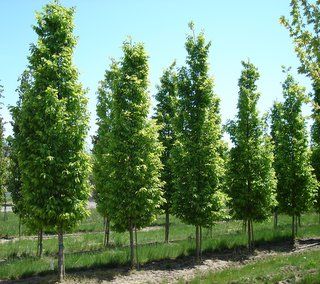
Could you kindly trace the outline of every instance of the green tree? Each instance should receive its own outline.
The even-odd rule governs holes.
[[[275,160],[274,165],[278,181],[277,192],[277,198],[279,209],[282,212],[292,216],[292,238],[294,242],[297,231],[297,219],[301,214],[309,209],[311,204],[316,183],[315,179],[312,173],[312,168],[310,162],[310,156],[307,137],[306,123],[301,110],[303,103],[306,102],[305,90],[295,81],[292,75],[288,74],[283,84],[283,89],[284,103],[277,103],[273,109],[273,114],[277,113],[277,117],[274,116],[272,120],[273,138],[275,142]]]
[[[114,61],[107,72],[105,79],[106,97],[99,100],[98,106],[103,109],[103,114],[100,118],[104,116],[108,118],[104,130],[107,134],[105,168],[105,191],[99,196],[105,198],[107,211],[113,223],[113,228],[117,231],[129,231],[130,238],[131,264],[133,268],[136,264],[137,254],[137,237],[136,230],[148,225],[153,221],[160,206],[163,201],[161,188],[160,173],[162,166],[160,158],[163,148],[158,140],[158,128],[153,120],[148,118],[150,103],[148,91],[148,57],[142,43],[133,44],[130,40],[123,43],[123,56],[118,62]],[[134,249],[134,230],[135,234],[136,253]],[[104,143],[103,137],[99,136],[100,143]]]
[[[21,170],[22,194],[25,199],[26,209],[38,227],[54,229],[58,232],[58,273],[59,279],[63,279],[65,273],[64,266],[64,257],[63,234],[88,214],[86,207],[89,195],[88,172],[89,174],[88,157],[85,151],[85,140],[88,128],[87,99],[81,86],[78,82],[78,73],[72,62],[73,50],[76,44],[76,39],[73,33],[73,25],[74,8],[64,8],[56,1],[45,6],[42,11],[36,14],[37,24],[34,29],[38,37],[37,44],[31,46],[31,54],[28,59],[33,82],[31,88],[23,94],[18,122],[19,131],[18,148],[18,163]]]
[[[295,51],[299,59],[301,64],[299,68],[299,72],[307,75],[312,80],[313,90],[313,117],[314,121],[311,130],[311,143],[312,157],[311,157],[314,173],[318,181],[318,185],[315,197],[315,208],[319,215],[319,223],[320,221],[320,139],[320,48],[319,50],[320,42],[319,34],[320,20],[320,14],[319,1],[311,2],[307,0],[291,0],[290,4],[291,8],[290,19],[283,16],[280,18],[280,22],[289,32],[290,36],[293,40]]]
[[[243,68],[238,85],[239,86],[238,113],[235,121],[231,121],[228,126],[228,131],[232,140],[233,146],[230,152],[230,159],[228,169],[228,192],[230,199],[230,206],[235,217],[247,222],[248,238],[248,249],[252,251],[254,242],[253,231],[253,221],[263,221],[269,216],[274,205],[275,174],[272,165],[273,159],[272,146],[268,138],[264,133],[264,124],[258,113],[257,104],[260,95],[257,91],[256,82],[260,76],[257,69],[251,62],[242,62]]]
[[[161,159],[163,166],[161,173],[161,180],[165,182],[163,189],[163,196],[165,200],[163,207],[166,216],[165,229],[165,242],[169,242],[169,228],[170,224],[169,215],[172,211],[172,196],[174,188],[173,178],[174,179],[171,157],[173,147],[175,140],[174,120],[176,115],[177,103],[177,75],[175,71],[175,61],[169,68],[165,70],[160,80],[160,86],[157,87],[158,91],[155,97],[157,101],[155,112],[155,117],[157,124],[161,127],[159,131],[159,139],[164,147],[164,150]]]
[[[273,148],[274,159],[273,164],[277,180],[276,195],[275,195],[277,200],[278,198],[277,193],[279,188],[280,188],[282,180],[281,173],[281,160],[277,159],[279,156],[279,140],[278,142],[279,136],[278,134],[280,130],[281,132],[281,104],[275,101],[271,110],[270,118],[271,122],[271,136],[274,147]],[[278,203],[277,203],[274,209],[274,228],[278,228],[278,216],[279,210]]]
[[[0,115],[0,203],[2,208],[2,202],[4,201],[5,197],[5,172],[6,168],[5,153],[5,148],[4,129],[4,123],[2,115]],[[3,87],[0,83],[0,99],[4,98],[3,97],[2,92],[3,94]],[[2,110],[2,106],[3,104],[1,101],[0,103],[0,110]]]
[[[109,155],[109,139],[111,123],[111,101],[112,97],[108,83],[111,78],[107,77],[111,74],[106,72],[104,80],[101,81],[98,89],[97,106],[96,108],[97,112],[97,124],[98,128],[97,133],[93,140],[93,179],[95,188],[94,195],[98,211],[104,218],[105,228],[104,241],[104,245],[109,245],[110,223],[110,215],[108,209],[108,203],[107,199],[109,198],[108,187],[108,180],[111,173],[111,169],[108,163]]]
[[[177,118],[175,123],[176,135],[176,142],[172,152],[172,160],[175,178],[174,179],[175,189],[173,195],[173,203],[174,213],[185,222],[196,227],[196,258],[199,262],[201,252],[202,234],[202,227],[210,227],[217,216],[221,208],[221,204],[220,183],[223,176],[222,141],[221,120],[219,112],[219,99],[213,91],[213,80],[209,75],[209,66],[208,59],[210,44],[205,42],[204,34],[195,35],[192,22],[189,26],[193,34],[187,37],[185,46],[187,51],[186,66],[180,69],[178,75],[178,99]]]
[[[13,118],[11,123],[12,127],[13,136],[9,136],[7,139],[9,148],[9,169],[7,185],[9,191],[13,202],[13,212],[19,216],[19,237],[21,234],[21,221],[27,217],[27,212],[25,211],[24,200],[22,195],[22,191],[21,172],[18,162],[18,148],[19,130],[18,121],[21,108],[21,103],[23,94],[30,90],[32,82],[31,83],[32,77],[28,69],[24,71],[19,79],[20,84],[17,90],[18,96],[18,100],[16,106],[10,106],[10,110],[12,118]],[[38,244],[39,249],[40,244]]]

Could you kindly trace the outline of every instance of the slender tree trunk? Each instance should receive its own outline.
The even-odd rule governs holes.
[[[320,225],[320,211],[318,214],[318,222]]]
[[[110,235],[110,221],[106,216],[104,219],[105,232],[104,233],[104,246],[108,246],[109,245]]]
[[[299,215],[298,220],[298,226],[301,227],[301,215]]]
[[[19,222],[18,229],[19,239],[21,236],[21,216],[19,216]]]
[[[137,230],[135,226],[135,244],[136,256],[136,260],[137,268],[139,271],[140,267],[139,263],[138,250],[138,245]]]
[[[251,227],[250,225],[251,229],[251,249],[254,250],[254,235],[253,226],[253,222],[251,219]]]
[[[196,261],[197,263],[200,262],[200,230],[198,225],[196,225]]]
[[[274,212],[274,229],[277,229],[278,225],[278,213],[277,208]]]
[[[58,273],[59,281],[63,281],[65,274],[64,257],[64,252],[63,235],[63,231],[61,227],[58,230]]]
[[[136,266],[135,261],[135,257],[134,242],[133,231],[133,227],[131,224],[130,227],[129,231],[130,237],[130,255],[131,267],[133,270]]]
[[[298,217],[296,214],[295,219],[295,234],[297,237],[298,227]]]
[[[252,237],[251,232],[251,224],[250,219],[248,219],[247,224],[248,240],[248,249],[250,253],[252,249],[251,246],[252,242],[251,244],[251,235]]]
[[[247,232],[247,220],[243,220],[242,227],[243,232]]]
[[[166,215],[165,220],[166,218],[165,225],[165,243],[168,243],[169,241],[169,232],[170,222],[169,211],[167,208],[165,213]]]
[[[294,245],[295,239],[295,216],[293,213],[292,218],[292,242]]]
[[[3,220],[6,221],[7,219],[7,201],[6,194],[4,194],[4,211]]]
[[[42,228],[40,229],[38,234],[39,234],[38,241],[39,251],[38,249],[39,254],[38,255],[40,259],[42,257],[43,249],[43,230]]]
[[[202,260],[202,226],[200,226],[200,245],[199,243],[200,251],[200,260]]]

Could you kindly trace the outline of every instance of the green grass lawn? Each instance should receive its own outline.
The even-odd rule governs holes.
[[[284,281],[283,283],[320,283],[320,253],[319,249],[314,251],[308,251],[300,253],[296,253],[291,255],[282,255],[271,257],[267,259],[254,262],[238,268],[229,268],[222,271],[208,274],[204,276],[199,276],[189,282],[194,284],[199,283],[220,283],[218,284],[225,283],[277,283]],[[184,279],[179,282],[184,284]]]
[[[111,245],[108,249],[103,246],[103,220],[93,209],[91,216],[82,222],[74,231],[84,233],[65,237],[66,268],[68,272],[74,269],[85,269],[91,267],[111,267],[129,264],[129,238],[128,233],[119,233],[111,232]],[[44,255],[42,259],[36,258],[36,239],[24,239],[5,242],[0,245],[0,279],[19,278],[38,274],[49,273],[53,265],[56,270],[57,237],[53,235],[43,241]],[[164,217],[160,216],[148,230],[138,232],[139,258],[142,264],[150,261],[189,255],[194,253],[194,227],[182,223],[179,219],[172,217],[170,237],[172,242],[168,244],[163,244],[164,236]],[[247,239],[246,235],[242,230],[242,221],[229,221],[216,223],[211,234],[210,230],[204,229],[203,236],[203,251],[213,251],[246,245]],[[255,235],[255,241],[260,242],[289,239],[291,231],[291,219],[287,216],[279,216],[279,229],[273,230],[272,220],[254,225]],[[299,237],[311,237],[319,235],[318,217],[310,212],[302,217],[302,226],[299,230]],[[18,219],[10,212],[10,218],[6,222],[0,221],[1,226],[8,235],[14,236],[18,232],[10,229],[10,225],[17,226]]]

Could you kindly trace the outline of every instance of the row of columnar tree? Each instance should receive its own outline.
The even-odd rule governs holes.
[[[93,159],[93,174],[97,209],[105,219],[107,244],[110,224],[115,231],[129,231],[132,267],[136,265],[137,231],[151,223],[160,212],[166,212],[165,241],[169,241],[169,215],[174,214],[187,223],[195,226],[196,258],[201,258],[202,227],[211,227],[215,220],[221,220],[228,207],[233,216],[246,222],[249,250],[253,247],[253,221],[264,221],[273,211],[287,213],[293,217],[293,238],[296,233],[295,219],[311,208],[313,201],[319,209],[319,190],[315,176],[320,176],[318,172],[318,136],[319,113],[317,105],[319,92],[318,65],[314,63],[319,57],[308,30],[303,31],[299,21],[293,19],[292,23],[282,19],[295,39],[302,66],[301,71],[306,73],[314,80],[315,96],[312,159],[308,147],[306,125],[300,109],[305,100],[304,92],[289,73],[283,85],[284,102],[274,104],[271,116],[271,137],[267,132],[267,126],[257,109],[259,95],[256,83],[259,77],[257,69],[251,62],[244,62],[239,83],[238,115],[226,125],[232,141],[230,152],[222,139],[223,134],[219,106],[219,97],[215,94],[213,81],[209,74],[209,64],[208,59],[210,43],[206,43],[203,32],[197,35],[192,24],[185,44],[187,55],[185,66],[177,67],[174,63],[163,73],[156,97],[157,103],[153,118],[149,117],[150,99],[148,91],[148,57],[143,45],[129,40],[123,43],[123,56],[118,60],[113,60],[98,90],[97,116],[98,131],[94,140]],[[84,148],[88,127],[87,101],[82,87],[78,82],[78,73],[71,60],[76,42],[73,32],[73,9],[64,8],[55,1],[45,6],[42,12],[37,14],[37,24],[34,29],[38,36],[38,42],[30,47],[29,66],[20,79],[19,100],[16,106],[11,108],[14,137],[9,140],[10,150],[10,171],[8,187],[12,194],[15,212],[32,228],[39,233],[40,255],[42,232],[48,228],[56,230],[59,241],[59,257],[58,266],[60,279],[64,277],[63,235],[87,214],[86,203],[89,196],[89,160]],[[309,20],[317,17],[317,9],[301,0],[304,11],[300,11],[299,1],[292,1],[293,18],[305,16]],[[312,45],[304,51],[300,41],[303,35]]]

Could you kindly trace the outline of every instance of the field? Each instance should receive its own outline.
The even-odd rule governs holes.
[[[111,232],[111,242],[109,247],[103,247],[103,220],[93,208],[90,216],[65,237],[66,271],[71,276],[82,271],[87,275],[89,268],[105,273],[113,268],[127,270],[129,266],[129,238],[127,233],[119,233]],[[1,228],[0,253],[0,279],[19,279],[39,275],[49,277],[57,267],[56,255],[57,251],[57,239],[55,235],[46,234],[43,241],[44,255],[41,259],[36,257],[36,238],[23,227],[23,236],[18,239],[18,218],[12,213],[8,213],[8,219],[4,222],[2,217],[0,223]],[[164,216],[159,216],[157,220],[150,226],[138,232],[139,252],[139,259],[143,270],[150,265],[161,265],[170,270],[179,262],[193,262],[194,246],[194,227],[184,224],[176,218],[172,217],[171,221],[170,244],[164,244]],[[212,259],[212,253],[241,255],[245,248],[247,240],[240,221],[229,221],[216,223],[212,230],[204,229],[203,243],[204,259]],[[255,280],[265,276],[264,272],[275,270],[275,266],[285,267],[286,256],[257,262],[237,269],[237,274],[228,269],[220,273],[199,276],[194,279],[195,283],[206,281],[210,284],[215,278],[218,283],[227,283],[234,280],[229,275],[239,275],[234,279],[244,279],[250,277]],[[262,247],[273,244],[287,245],[291,231],[291,219],[287,216],[280,215],[278,230],[273,230],[273,223],[272,219],[260,224],[254,224],[256,245],[258,250]],[[302,216],[298,234],[298,238],[316,238],[319,234],[318,215],[309,213]],[[310,266],[299,255],[290,257],[292,263],[302,261],[303,265],[299,271],[305,269],[313,269],[317,270],[309,277],[318,273],[317,267],[313,267],[311,263],[320,263],[316,253],[310,252]],[[285,268],[280,271],[288,271],[288,278],[291,272]],[[249,272],[256,266],[255,273]],[[178,274],[177,277],[184,279],[183,275]],[[273,283],[278,275],[269,281]],[[283,272],[281,276],[287,276]],[[155,260],[159,264],[154,264]]]

